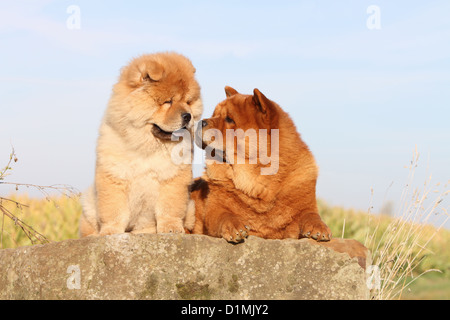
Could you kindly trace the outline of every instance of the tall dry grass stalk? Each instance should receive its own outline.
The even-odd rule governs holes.
[[[9,198],[0,197],[0,210],[1,218],[0,241],[0,248],[3,248],[3,241],[5,222],[5,217],[13,221],[15,226],[21,229],[32,244],[41,243],[47,243],[51,241],[48,238],[20,219],[7,204],[12,204],[20,211],[27,206],[16,200]],[[12,164],[19,161],[13,147],[6,167],[0,169],[0,185],[6,185],[15,186],[15,191],[19,190],[19,187],[33,188],[39,190],[45,197],[47,201],[52,201],[50,192],[55,191],[61,195],[69,197],[76,197],[80,194],[76,189],[68,185],[56,185],[44,186],[32,184],[12,182],[5,181],[5,178],[10,175],[10,171],[12,170]]]
[[[418,165],[419,155],[416,148],[414,155],[409,167],[409,175],[401,196],[400,203],[394,219],[390,220],[389,224],[381,228],[379,222],[373,228],[372,223],[377,219],[369,212],[368,231],[364,245],[371,250],[373,262],[379,282],[376,286],[372,286],[371,299],[390,299],[401,298],[403,291],[412,283],[425,273],[440,270],[434,269],[428,269],[416,275],[415,269],[427,255],[432,254],[427,247],[430,242],[438,233],[449,217],[448,211],[449,206],[445,204],[445,197],[449,194],[448,183],[443,186],[444,190],[439,190],[440,184],[432,185],[430,175],[426,180],[422,187],[414,187],[413,183]],[[431,227],[429,223],[437,223],[432,220],[440,218],[437,228]],[[380,235],[379,230],[384,230]]]

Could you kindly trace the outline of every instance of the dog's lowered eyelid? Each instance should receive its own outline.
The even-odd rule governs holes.
[[[229,123],[235,123],[233,119],[228,116],[226,116],[225,119],[226,122]]]
[[[196,103],[200,100],[200,97],[198,96],[191,96],[193,97],[189,97],[186,101],[186,102],[188,105],[192,105]]]

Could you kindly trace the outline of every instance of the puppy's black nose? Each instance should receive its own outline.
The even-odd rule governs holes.
[[[181,116],[183,120],[183,125],[184,125],[190,122],[190,121],[192,117],[190,113],[183,113]]]
[[[201,126],[204,127],[208,125],[206,124],[208,124],[206,120],[202,120],[201,122]]]

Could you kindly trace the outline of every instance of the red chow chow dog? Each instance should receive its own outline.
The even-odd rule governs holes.
[[[279,105],[265,97],[257,88],[252,95],[239,94],[234,88],[225,87],[227,99],[217,105],[211,118],[202,120],[196,132],[196,143],[206,150],[207,157],[205,174],[201,177],[195,180],[191,186],[191,197],[195,201],[196,221],[192,233],[221,237],[230,242],[241,242],[249,235],[273,239],[296,238],[312,238],[318,241],[330,241],[332,232],[319,216],[316,200],[316,182],[318,175],[318,169],[313,156],[307,145],[303,142],[290,116],[281,109]]]

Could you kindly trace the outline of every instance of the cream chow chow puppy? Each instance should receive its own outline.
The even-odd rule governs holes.
[[[189,59],[177,53],[157,53],[138,57],[122,69],[119,80],[115,85],[100,127],[96,151],[97,156],[94,183],[82,197],[83,212],[80,223],[80,236],[105,235],[127,232],[138,233],[181,233],[193,227],[195,217],[194,206],[189,195],[188,187],[192,179],[191,162],[173,162],[174,151],[182,141],[192,144],[191,139],[193,132],[194,122],[200,119],[202,112],[202,104],[199,85],[195,78],[195,69]]]

